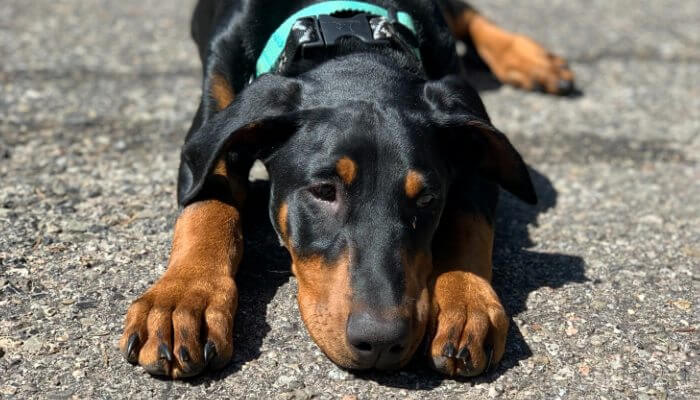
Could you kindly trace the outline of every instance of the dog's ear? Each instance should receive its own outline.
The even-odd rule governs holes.
[[[533,204],[537,203],[537,197],[526,166],[522,158],[503,133],[496,129],[491,123],[482,102],[475,90],[462,79],[456,76],[449,76],[439,81],[428,82],[423,89],[423,96],[431,111],[431,121],[445,138],[441,138],[449,155],[458,168],[475,168],[484,176],[496,182],[505,189],[527,203]]]
[[[252,159],[264,158],[293,134],[305,111],[300,110],[302,90],[302,84],[297,80],[266,74],[248,86],[227,108],[204,118],[199,128],[188,136],[182,148],[178,180],[178,203],[185,206],[199,193],[207,177],[223,154],[230,152],[239,152]]]

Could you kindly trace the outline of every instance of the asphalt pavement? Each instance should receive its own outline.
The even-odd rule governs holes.
[[[116,349],[126,307],[164,271],[176,213],[175,186],[180,147],[201,93],[197,52],[189,37],[189,19],[194,1],[118,0],[4,0],[0,9],[0,398],[52,398],[451,399],[474,398],[541,399],[700,398],[699,331],[700,189],[700,2],[676,0],[508,1],[473,1],[485,14],[509,29],[526,33],[570,60],[583,95],[575,98],[559,98],[492,85],[481,92],[495,125],[507,133],[531,166],[541,203],[531,208],[505,195],[498,221],[494,285],[512,319],[504,361],[495,371],[477,379],[453,380],[432,373],[419,358],[401,372],[353,374],[340,370],[324,357],[303,328],[295,301],[296,284],[288,271],[288,258],[262,228],[249,233],[245,264],[239,278],[241,301],[235,327],[236,358],[226,370],[187,381],[159,380],[126,363]],[[265,227],[264,184],[258,185],[251,210]]]

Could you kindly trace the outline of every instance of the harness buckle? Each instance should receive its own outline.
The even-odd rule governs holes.
[[[373,33],[370,26],[368,13],[360,13],[348,18],[340,18],[327,15],[322,15],[318,16],[319,25],[323,35],[326,46],[334,46],[339,39],[345,37],[354,37],[359,39],[366,43],[376,43]]]
[[[318,48],[326,48],[335,46],[341,38],[353,37],[358,39],[365,43],[372,44],[388,44],[384,37],[378,37],[374,34],[374,30],[370,23],[370,16],[365,13],[360,13],[350,17],[336,17],[329,15],[320,15],[316,17],[303,18],[297,21],[302,23],[309,32],[310,40],[302,40],[295,42],[301,49],[300,56],[303,58],[309,58],[314,57]]]
[[[387,36],[379,34],[375,31],[375,27],[371,24],[369,15],[365,13],[359,13],[349,17],[336,17],[328,15],[321,15],[314,17],[299,18],[293,25],[283,53],[283,59],[279,63],[283,65],[293,57],[299,57],[303,59],[315,57],[321,49],[335,46],[341,38],[353,37],[369,44],[388,44]]]

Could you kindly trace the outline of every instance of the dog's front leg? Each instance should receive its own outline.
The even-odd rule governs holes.
[[[429,362],[433,368],[448,375],[475,376],[485,371],[490,365],[498,362],[503,355],[509,322],[499,298],[490,285],[492,264],[493,226],[484,216],[454,210],[445,214],[433,243],[433,258],[434,270],[429,282],[432,302],[431,307]]]
[[[225,164],[222,160],[207,182],[209,193],[224,193],[228,190],[229,195],[212,196],[190,204],[183,210],[176,223],[172,249],[167,270],[158,281],[131,305],[127,313],[124,332],[120,340],[120,349],[129,362],[140,365],[150,373],[178,378],[196,375],[208,367],[215,369],[225,366],[231,359],[233,352],[233,320],[237,304],[237,290],[234,278],[243,251],[241,220],[236,200],[231,200],[232,182],[227,175]]]

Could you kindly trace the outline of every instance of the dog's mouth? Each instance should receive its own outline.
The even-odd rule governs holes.
[[[413,354],[409,354],[407,350],[403,348],[398,348],[394,349],[387,349],[378,354],[365,357],[358,357],[353,359],[353,364],[346,368],[360,371],[365,370],[371,370],[390,371],[398,369],[404,366],[411,358]]]
[[[343,368],[355,371],[369,371],[373,370],[382,371],[391,371],[399,369],[409,362],[412,357],[414,352],[410,352],[405,349],[400,349],[392,351],[388,349],[382,353],[363,356],[351,351],[349,357],[338,356],[329,352],[324,351],[331,361]]]

